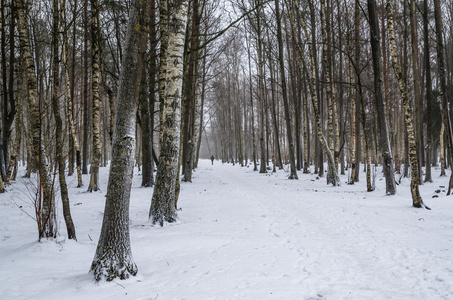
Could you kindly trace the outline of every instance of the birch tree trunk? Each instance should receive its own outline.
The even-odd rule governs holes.
[[[27,6],[24,0],[19,0],[17,4],[17,17],[20,45],[20,50],[26,70],[27,87],[32,140],[31,151],[33,161],[38,168],[40,183],[37,188],[42,190],[42,211],[38,213],[38,220],[39,239],[46,237],[55,237],[57,233],[55,214],[55,198],[52,181],[43,143],[41,139],[41,131],[42,127],[38,95],[37,80],[34,63],[29,42],[29,33],[24,11],[26,10]]]
[[[146,19],[148,2],[136,0],[132,4],[129,19],[120,79],[117,102],[117,110],[112,148],[112,158],[109,176],[102,229],[97,248],[90,270],[93,274],[96,281],[103,280],[110,281],[116,278],[127,279],[131,275],[135,276],[138,270],[131,253],[129,230],[129,206],[134,164],[135,142],[135,130],[138,92],[143,64],[143,58],[141,54],[146,46],[146,35],[147,24],[143,24]]]
[[[416,143],[417,155],[419,163],[418,165],[419,169],[419,184],[423,184],[421,178],[422,174],[423,148],[423,135],[421,123],[422,123],[421,116],[421,110],[423,110],[423,101],[420,96],[420,82],[419,65],[418,42],[417,25],[416,10],[415,6],[416,6],[415,0],[410,0],[409,10],[410,14],[411,45],[412,65],[413,75],[413,79],[415,110],[415,139]]]
[[[175,206],[175,190],[180,144],[181,106],[181,98],[183,74],[184,52],[184,47],[188,9],[188,0],[178,0],[174,5],[173,10],[174,14],[170,17],[167,65],[167,69],[165,85],[165,94],[164,117],[162,141],[157,176],[152,198],[149,216],[153,224],[157,223],[162,227],[165,221],[170,223],[176,221],[177,217]]]
[[[167,65],[167,53],[168,49],[169,29],[168,1],[169,0],[160,0],[159,5],[159,17],[160,39],[160,50],[159,57],[160,61],[158,77],[158,81],[159,85],[158,90],[160,107],[159,111],[160,117],[160,127],[159,144],[161,148],[162,146],[163,133],[164,123],[163,125],[165,115],[164,114],[165,107],[166,87]]]
[[[392,66],[396,77],[398,81],[398,84],[404,108],[404,117],[406,124],[408,134],[409,152],[410,163],[412,172],[411,181],[411,191],[413,202],[413,207],[419,208],[425,206],[419,192],[419,170],[418,165],[419,163],[417,155],[416,146],[415,135],[412,118],[412,113],[407,94],[406,88],[398,62],[394,28],[393,21],[393,14],[391,0],[387,0],[386,3],[387,17],[390,40],[392,59]]]
[[[328,43],[329,45],[330,41],[327,36],[327,20],[325,0],[320,0],[321,8],[321,27],[323,46],[323,50],[324,74],[326,82],[325,87],[327,99],[328,111],[328,146],[331,153],[335,153],[334,138],[335,133],[334,130],[333,117],[334,105],[333,96],[334,92],[332,88],[331,79],[331,61],[328,56],[329,56]],[[333,166],[328,165],[327,183],[329,184],[335,181],[334,177],[335,175],[331,172],[334,168],[337,172],[337,165],[335,156],[334,155]],[[330,160],[328,163],[330,164]]]
[[[98,0],[91,0],[91,35],[92,57],[92,103],[93,145],[93,151],[92,160],[90,168],[90,181],[88,189],[90,192],[99,190],[99,169],[101,157],[100,121],[100,77],[100,37],[99,3]]]

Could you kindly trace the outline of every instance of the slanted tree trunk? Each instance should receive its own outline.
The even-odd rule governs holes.
[[[100,126],[100,74],[100,31],[99,8],[99,4],[98,0],[91,0],[91,34],[92,56],[92,120],[93,128],[92,132],[93,138],[93,151],[92,160],[90,168],[90,181],[88,189],[90,192],[99,190],[99,169],[102,152],[101,151]]]
[[[283,51],[283,43],[282,34],[280,13],[279,4],[279,0],[275,0],[275,10],[277,26],[277,36],[278,42],[280,71],[281,87],[283,96],[284,110],[286,122],[286,129],[289,147],[290,172],[289,179],[298,179],[295,160],[295,155],[293,138],[292,133],[291,117],[289,101],[286,88],[286,79],[284,62]]]
[[[381,148],[381,152],[383,156],[383,171],[386,182],[386,195],[394,195],[396,192],[396,185],[394,175],[394,167],[392,153],[389,140],[382,88],[382,76],[380,46],[379,35],[380,33],[377,12],[376,0],[367,0],[368,6],[370,26],[370,31],[373,66],[374,76],[375,97],[374,97],[379,129],[379,143]]]
[[[27,5],[24,0],[19,0],[17,4],[17,19],[19,35],[21,56],[26,69],[27,88],[28,96],[32,143],[31,149],[33,160],[38,169],[40,179],[40,183],[37,188],[42,190],[42,211],[38,211],[38,222],[39,239],[46,237],[55,237],[57,233],[55,210],[55,198],[52,181],[43,143],[42,142],[41,132],[42,126],[41,119],[41,115],[38,98],[37,79],[35,70],[35,66],[31,52],[29,41],[29,34],[28,27],[25,16]]]
[[[167,64],[167,71],[165,85],[165,94],[164,117],[162,142],[157,173],[156,184],[154,188],[151,204],[149,216],[153,224],[157,223],[161,226],[166,222],[174,222],[177,218],[175,206],[175,188],[180,146],[181,103],[181,97],[183,70],[183,62],[185,35],[187,22],[188,6],[188,0],[183,0],[175,3],[169,25],[168,55],[167,60],[172,63]]]
[[[317,100],[316,77],[316,66],[313,53],[313,49],[314,45],[312,43],[308,42],[310,58],[311,61],[310,65],[309,88],[311,96],[312,102],[316,123],[316,129],[318,136],[320,142],[322,146],[324,151],[327,155],[328,161],[329,171],[332,177],[331,183],[335,186],[341,185],[340,184],[339,178],[335,168],[334,155],[330,150],[326,139],[322,131],[322,127],[321,123],[320,112]],[[296,7],[296,11],[301,25],[307,38],[309,37],[307,28],[305,24],[305,21],[301,15],[301,12],[297,1],[292,0],[293,5]],[[299,59],[303,62],[304,68],[308,68],[307,67],[306,59],[299,45],[298,50]],[[290,18],[292,29],[293,34],[295,34],[295,28],[294,19]]]
[[[197,138],[198,136],[196,147],[196,151],[194,163],[194,169],[198,167],[198,163],[200,155],[200,151],[202,139],[204,120],[203,122],[204,116],[204,105],[206,86],[206,68],[207,64],[206,59],[206,49],[203,53],[202,58],[203,56],[202,63],[202,77],[201,81],[200,106],[199,114],[198,119],[199,117],[198,124],[198,133]],[[248,122],[245,122],[245,127],[247,123]]]
[[[394,28],[393,21],[393,14],[391,0],[387,0],[386,3],[387,17],[390,40],[392,59],[392,66],[396,77],[398,81],[399,88],[401,95],[404,108],[404,117],[406,124],[408,134],[409,150],[409,154],[412,173],[411,182],[411,191],[413,202],[413,207],[423,207],[424,204],[419,191],[419,175],[418,160],[416,148],[415,135],[412,118],[412,113],[407,94],[406,88],[398,62]]]
[[[147,26],[144,22],[147,18],[148,5],[146,1],[135,0],[132,5],[129,19],[120,79],[120,84],[118,88],[117,110],[114,135],[112,146],[112,158],[109,176],[102,229],[97,248],[90,270],[93,274],[96,281],[103,280],[110,281],[116,278],[127,279],[131,275],[135,276],[138,270],[131,253],[129,230],[129,206],[134,164],[135,142],[135,131],[138,91],[143,65],[143,50],[146,46]]]
[[[55,121],[56,156],[58,168],[58,174],[60,186],[60,191],[63,207],[63,213],[68,235],[68,239],[72,239],[76,240],[76,234],[70,211],[70,207],[68,191],[65,175],[65,160],[62,134],[63,130],[63,122],[60,113],[60,104],[59,95],[60,85],[59,74],[60,76],[59,67],[59,33],[60,13],[58,5],[59,0],[53,0],[53,30],[52,34],[53,38],[52,40],[53,50],[53,64],[52,68],[53,80],[52,104]],[[61,10],[65,10],[65,4],[64,0],[60,0],[61,4]]]
[[[183,112],[183,138],[182,161],[184,176],[184,181],[191,183],[192,179],[193,161],[195,149],[196,125],[195,127],[196,119],[195,119],[199,94],[198,90],[199,50],[198,52],[199,43],[199,34],[201,18],[200,17],[200,8],[198,0],[192,0],[192,17],[190,45],[190,53],[187,58],[188,66],[188,70],[186,78],[185,87],[184,107]]]

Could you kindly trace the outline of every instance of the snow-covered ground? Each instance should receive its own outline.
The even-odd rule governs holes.
[[[131,200],[131,243],[135,261],[139,269],[138,275],[127,280],[97,284],[88,272],[98,241],[102,221],[108,172],[107,168],[100,169],[102,192],[87,193],[86,188],[76,189],[76,177],[69,178],[71,209],[79,241],[67,240],[61,209],[58,213],[60,235],[56,242],[45,240],[38,244],[36,224],[27,214],[34,215],[29,192],[25,186],[30,180],[21,179],[8,188],[8,193],[0,195],[0,299],[262,299],[453,299],[453,197],[444,196],[448,178],[440,178],[438,169],[434,171],[435,182],[422,185],[421,190],[424,201],[432,210],[412,208],[408,180],[403,181],[396,196],[385,196],[385,183],[380,173],[377,177],[376,191],[368,193],[365,187],[365,174],[361,172],[361,182],[351,186],[346,184],[344,175],[340,187],[327,186],[324,178],[299,173],[299,180],[288,180],[286,171],[280,170],[276,173],[260,174],[248,168],[201,160],[199,169],[194,173],[193,183],[183,183],[180,201],[179,222],[162,227],[149,225],[148,217],[152,188],[140,188],[141,176],[136,169]]]

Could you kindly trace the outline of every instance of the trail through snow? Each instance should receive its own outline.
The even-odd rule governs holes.
[[[102,169],[101,177],[102,193],[89,193],[76,188],[76,179],[71,184],[71,207],[79,242],[66,240],[60,211],[60,236],[57,243],[51,241],[37,242],[34,222],[23,212],[31,213],[31,206],[23,191],[23,182],[19,182],[9,188],[9,193],[1,196],[0,223],[0,299],[262,299],[453,299],[453,200],[442,191],[439,198],[430,198],[440,186],[447,182],[448,178],[438,178],[436,183],[422,185],[422,195],[432,211],[412,208],[407,179],[400,185],[396,196],[385,196],[385,183],[378,174],[376,192],[366,193],[364,181],[352,186],[344,184],[340,187],[326,186],[325,178],[299,173],[299,180],[288,180],[286,171],[280,170],[276,173],[260,174],[247,167],[235,166],[202,160],[193,177],[193,183],[181,183],[179,222],[162,227],[152,226],[147,220],[152,188],[140,188],[141,176],[135,175],[131,201],[131,235],[132,251],[139,270],[138,276],[122,281],[96,284],[87,272],[94,254],[101,227],[108,170]],[[22,204],[22,211],[15,204]]]

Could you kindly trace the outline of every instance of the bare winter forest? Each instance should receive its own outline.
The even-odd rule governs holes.
[[[126,279],[138,272],[132,256],[129,235],[131,190],[134,167],[141,175],[141,186],[150,188],[149,223],[160,226],[177,221],[181,182],[195,182],[200,157],[234,165],[247,166],[258,173],[270,173],[285,170],[289,179],[295,181],[303,174],[315,174],[334,189],[361,182],[365,192],[375,192],[377,175],[383,174],[386,195],[390,197],[401,192],[398,186],[405,180],[409,181],[413,209],[430,209],[423,201],[419,186],[432,182],[434,176],[450,176],[453,159],[453,135],[451,103],[453,99],[453,2],[448,0],[147,0],[1,0],[0,17],[0,172],[0,197],[6,197],[20,176],[35,179],[32,190],[37,237],[40,241],[56,239],[62,229],[57,226],[56,206],[61,203],[67,238],[77,240],[78,234],[71,215],[71,182],[84,192],[97,193],[100,189],[100,169],[109,166],[102,228],[90,272],[96,280]],[[453,185],[453,177],[445,177],[447,195]]]

